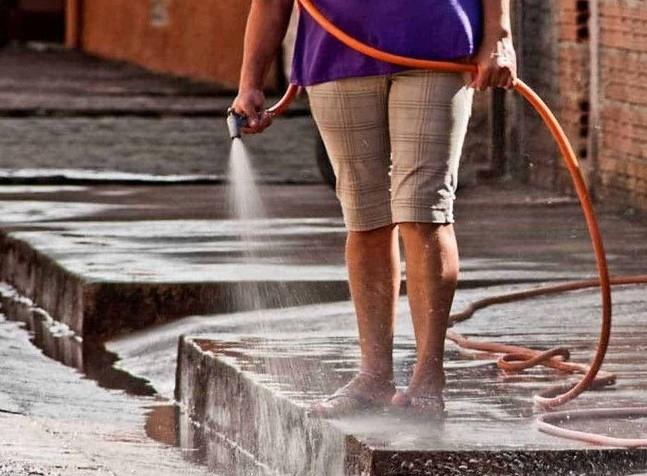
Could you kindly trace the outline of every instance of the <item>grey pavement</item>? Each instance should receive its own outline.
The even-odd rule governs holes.
[[[38,52],[22,48],[8,48],[0,51],[0,181],[29,182],[30,177],[40,179],[80,178],[100,180],[159,180],[165,177],[192,179],[225,180],[230,143],[224,121],[225,112],[233,98],[233,91],[224,91],[216,86],[152,73],[131,65],[102,60],[72,51],[60,50]],[[272,134],[246,139],[263,181],[276,182],[320,183],[321,179],[316,166],[316,132],[303,101],[296,101],[286,116],[275,121]],[[269,97],[268,104],[278,98]]]
[[[51,115],[59,117],[108,115],[161,116],[224,115],[234,91],[224,89],[216,84],[196,81],[152,72],[131,64],[94,57],[78,51],[61,48],[35,49],[23,46],[15,46],[0,50],[0,68],[3,72],[0,82],[0,116],[28,116]],[[297,102],[289,113],[305,114],[305,104]]]
[[[343,259],[344,228],[333,192],[320,182],[315,163],[315,134],[302,105],[295,116],[278,120],[271,135],[247,138],[256,170],[264,183],[259,190],[269,216],[252,222],[235,221],[227,206],[227,188],[217,183],[225,178],[230,146],[221,117],[230,97],[218,88],[152,74],[130,66],[59,51],[36,53],[24,50],[0,51],[0,181],[25,184],[0,186],[0,276],[64,323],[76,338],[110,336],[105,346],[121,358],[117,367],[151,382],[163,399],[173,399],[178,337],[183,334],[200,335],[231,349],[228,362],[302,406],[333,389],[356,370],[357,354]],[[180,450],[155,443],[146,435],[146,410],[155,400],[103,389],[82,374],[46,358],[29,343],[29,335],[17,323],[0,320],[0,357],[4,384],[0,394],[0,474],[48,474],[202,474],[207,470],[191,465]],[[460,189],[456,223],[462,266],[456,311],[476,298],[550,282],[595,277],[595,266],[581,213],[574,199],[509,183]],[[513,427],[520,437],[546,448],[557,443],[530,428],[530,393],[560,377],[536,372],[519,379],[502,379],[490,360],[474,360],[449,347],[451,412],[460,418],[437,438],[397,430],[395,440],[373,431],[375,421],[356,422],[355,434],[397,450],[440,443],[451,449],[467,426],[491,430],[509,445],[506,433]],[[466,334],[499,340],[508,338],[539,346],[561,343],[572,345],[578,360],[588,359],[595,336],[599,303],[594,290],[487,310],[476,319],[459,325]],[[639,404],[645,381],[639,362],[646,338],[643,331],[643,289],[629,288],[616,292],[619,319],[609,366],[622,377],[614,396],[629,405]],[[601,223],[613,274],[640,274],[647,270],[647,224],[601,209]],[[404,384],[412,366],[412,330],[403,298],[398,328],[399,384]],[[262,368],[269,354],[314,376],[312,381],[282,380],[281,365]],[[106,180],[105,185],[37,186],[28,182],[54,180],[61,177]],[[235,313],[247,295],[250,309],[262,305],[282,309]],[[118,180],[167,182],[166,186],[109,184]],[[583,398],[582,405],[610,402],[611,393]],[[179,185],[179,181],[207,180],[212,184]],[[82,350],[94,350],[98,342],[87,338]],[[249,293],[264,293],[274,298],[250,299]],[[382,429],[393,430],[392,421],[385,419]],[[476,433],[468,443],[481,444]]]
[[[58,118],[52,117],[0,118],[0,181],[12,178],[27,182],[29,177],[62,176],[96,178],[108,181],[122,178],[124,174],[140,175],[142,180],[172,175],[178,178],[195,176],[213,180],[226,180],[230,142],[223,117],[204,117],[200,118],[172,117],[155,118],[102,116],[94,118]],[[245,138],[260,178],[268,182],[321,183],[315,159],[316,135],[310,117],[278,118],[272,128],[272,134]]]
[[[3,383],[0,392],[0,476],[86,476],[101,475],[112,476],[132,474],[141,475],[210,475],[204,467],[193,465],[174,447],[155,442],[148,437],[145,428],[150,408],[160,404],[152,398],[132,397],[120,391],[110,391],[103,389],[74,370],[47,358],[31,344],[29,334],[17,322],[9,322],[0,313],[0,371]]]

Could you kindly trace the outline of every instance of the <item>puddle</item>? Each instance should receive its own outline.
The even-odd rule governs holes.
[[[154,396],[158,394],[151,384],[144,378],[136,377],[114,365],[119,360],[116,354],[106,350],[102,342],[93,342],[81,339],[70,327],[53,319],[46,311],[34,305],[32,301],[20,295],[15,289],[8,285],[0,282],[0,305],[7,319],[22,322],[27,330],[31,333],[31,342],[48,357],[62,363],[79,371],[87,378],[96,381],[100,387],[112,390],[121,390],[131,395],[140,396]]]
[[[175,446],[179,446],[179,419],[178,421],[179,406],[172,404],[151,407],[146,419],[145,426],[146,434],[151,438],[166,445]]]
[[[86,346],[83,353],[83,366],[80,370],[85,374],[87,378],[94,380],[103,388],[115,390],[121,390],[131,395],[140,396],[156,396],[157,392],[148,380],[134,376],[127,372],[114,366],[120,360],[116,355],[106,350],[101,343],[96,346]]]
[[[104,211],[117,209],[117,206],[86,203],[81,203],[54,201],[50,201],[44,202],[32,200],[22,200],[18,201],[1,201],[2,211],[2,223],[28,223],[61,220],[71,219],[81,216],[88,216],[97,214]]]
[[[0,188],[0,194],[29,194],[42,193],[71,192],[82,192],[87,190],[89,188],[82,186],[68,186],[62,185],[58,186],[36,185],[2,185]]]

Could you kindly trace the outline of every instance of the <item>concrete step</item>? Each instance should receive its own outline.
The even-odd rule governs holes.
[[[176,397],[182,408],[181,440],[186,445],[201,445],[207,461],[218,461],[214,468],[227,472],[243,462],[287,475],[355,475],[396,476],[461,474],[466,475],[552,475],[597,474],[628,475],[647,470],[647,450],[603,447],[556,438],[538,431],[533,422],[537,413],[531,396],[550,386],[574,380],[552,371],[539,369],[520,375],[507,375],[496,368],[494,356],[478,356],[449,345],[445,355],[448,386],[445,394],[448,416],[440,421],[408,417],[397,410],[377,410],[335,420],[322,420],[308,416],[308,406],[343,385],[358,371],[359,353],[351,306],[325,304],[315,308],[294,308],[279,312],[266,311],[256,322],[241,314],[239,324],[218,328],[217,324],[201,333],[189,334],[180,339],[176,381]],[[540,349],[558,345],[570,348],[575,362],[588,362],[596,337],[599,306],[596,290],[492,307],[454,329],[479,339],[517,344]],[[616,330],[605,368],[621,376],[613,391],[586,393],[567,408],[643,407],[647,385],[640,361],[647,334],[640,322],[642,288],[630,287],[616,290]],[[410,378],[415,359],[415,341],[407,313],[404,309],[398,319],[394,354],[397,386],[405,388]],[[563,423],[569,428],[627,437],[644,436],[644,420],[613,420]],[[505,287],[458,291],[456,311],[465,307],[470,301],[503,291]]]

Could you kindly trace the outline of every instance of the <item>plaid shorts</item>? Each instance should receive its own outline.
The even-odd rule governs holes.
[[[308,87],[311,109],[329,155],[337,180],[337,195],[341,203],[347,229],[353,231],[365,231],[404,222],[449,224],[454,222],[453,211],[459,162],[472,107],[473,90],[467,87],[465,77],[460,74],[412,70],[391,75],[354,78],[333,81]]]

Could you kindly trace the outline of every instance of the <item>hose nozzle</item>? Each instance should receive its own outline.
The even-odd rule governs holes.
[[[231,140],[241,137],[241,129],[247,126],[247,119],[245,116],[237,114],[232,108],[229,108],[227,112],[227,124]]]

